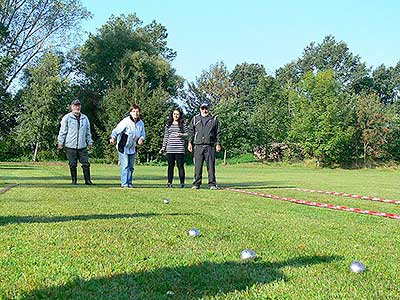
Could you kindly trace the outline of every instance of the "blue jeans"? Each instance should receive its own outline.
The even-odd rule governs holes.
[[[132,182],[134,167],[135,158],[136,154],[123,154],[119,152],[118,151],[120,163],[121,188],[122,187],[132,187]]]

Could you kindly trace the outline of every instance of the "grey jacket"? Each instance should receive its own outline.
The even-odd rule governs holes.
[[[205,120],[206,120],[204,125],[202,121],[200,113],[193,117],[189,125],[189,141],[195,144],[211,144],[209,145],[217,144],[221,144],[221,130],[219,121],[217,116],[208,115]]]
[[[80,113],[80,117],[79,128],[78,125],[78,121],[72,112],[67,114],[63,117],[61,121],[61,125],[58,137],[58,143],[68,148],[79,149],[85,148],[89,145],[93,144],[91,133],[89,120],[86,115]]]

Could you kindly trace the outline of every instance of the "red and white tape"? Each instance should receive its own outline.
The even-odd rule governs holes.
[[[363,196],[355,194],[340,192],[325,191],[312,189],[298,188],[287,188],[289,189],[306,192],[333,195],[358,199],[364,200],[375,201],[379,202],[395,204],[399,205],[400,204],[400,200],[388,199],[370,196]]]
[[[374,211],[362,209],[336,205],[325,203],[315,202],[286,197],[282,197],[274,195],[248,191],[239,189],[225,188],[225,190],[258,196],[277,200],[286,201],[299,204],[318,207],[331,209],[336,210],[352,212],[356,213],[363,214],[371,215],[400,220],[400,215],[391,213],[387,213]]]

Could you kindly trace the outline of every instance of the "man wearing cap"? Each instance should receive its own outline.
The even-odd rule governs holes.
[[[212,116],[209,111],[209,102],[203,102],[200,106],[200,114],[195,115],[192,119],[189,125],[189,136],[188,151],[193,152],[195,167],[195,172],[194,176],[193,189],[199,189],[202,182],[202,173],[204,160],[206,162],[208,177],[208,185],[210,189],[217,189],[215,170],[215,150],[220,153],[221,149],[221,133],[220,124],[217,116]]]
[[[58,137],[58,148],[60,149],[65,146],[67,158],[69,162],[72,184],[77,185],[77,162],[80,161],[82,167],[85,183],[87,185],[91,185],[93,184],[90,177],[90,166],[87,147],[93,144],[90,127],[90,122],[86,115],[81,113],[81,104],[79,100],[74,100],[71,104],[71,112],[64,116],[61,121],[61,125]]]

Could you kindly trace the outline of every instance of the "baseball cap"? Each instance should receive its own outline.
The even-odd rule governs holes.
[[[80,100],[76,99],[72,101],[71,104],[72,105],[81,105],[81,104]]]
[[[207,101],[203,101],[200,106],[200,108],[205,107],[209,107],[209,103]]]

